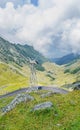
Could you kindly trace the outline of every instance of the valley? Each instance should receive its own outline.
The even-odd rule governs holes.
[[[68,66],[60,66],[53,63],[47,62],[43,63],[42,65],[45,69],[46,70],[42,71],[37,70],[36,72],[37,78],[37,85],[40,86],[50,86],[50,85],[52,86],[57,85],[55,86],[61,87],[66,84],[72,84],[72,83],[80,80],[80,72],[79,74],[80,68],[77,72],[73,73],[71,73],[75,71],[75,69],[79,68],[79,65],[80,61],[78,60],[77,62],[72,64]],[[25,65],[22,67],[16,64],[9,64],[2,62],[0,64],[0,96],[1,94],[5,94],[7,93],[21,88],[25,88],[30,86],[30,69],[28,65]]]
[[[80,0],[66,0],[68,1],[62,0],[0,0],[0,130],[80,130]]]
[[[23,130],[21,129],[28,130],[46,130],[46,126],[48,130],[79,130],[80,124],[80,108],[79,110],[80,102],[80,91],[77,89],[80,89],[79,84],[80,86],[80,58],[74,59],[75,60],[68,62],[70,63],[60,65],[53,62],[46,58],[40,53],[37,51],[31,46],[25,45],[13,44],[9,42],[2,38],[0,38],[0,130]],[[36,82],[35,86],[31,86],[31,79],[32,73],[36,78]],[[29,57],[32,63],[35,60],[39,64],[35,64],[32,67],[29,61]],[[31,72],[31,67],[35,68],[35,75]],[[39,110],[35,111],[31,111],[36,108],[43,107]],[[49,106],[44,106],[47,104]],[[30,100],[30,98],[32,99],[34,100]],[[50,106],[51,104],[51,108],[49,108]]]

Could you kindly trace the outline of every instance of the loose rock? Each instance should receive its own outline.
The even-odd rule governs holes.
[[[41,103],[39,104],[34,106],[32,110],[33,111],[40,110],[48,108],[51,108],[53,106],[52,102],[43,102],[45,103]]]

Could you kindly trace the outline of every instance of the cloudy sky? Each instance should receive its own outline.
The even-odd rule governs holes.
[[[0,0],[0,36],[14,43],[26,44],[33,45],[35,49],[36,49],[42,53],[46,56],[51,57],[59,57],[66,54],[73,52],[74,53],[80,53],[80,0],[35,0]]]

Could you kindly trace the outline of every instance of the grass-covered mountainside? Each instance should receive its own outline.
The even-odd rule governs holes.
[[[75,83],[79,83],[80,79],[80,59],[78,58],[67,64],[60,66],[56,64],[49,61],[32,47],[27,45],[13,44],[7,41],[2,38],[0,38],[0,130],[79,130],[80,128],[80,100],[79,95],[80,97],[80,91],[74,91],[64,94],[53,93],[49,96],[42,98],[41,97],[42,93],[44,95],[50,91],[48,90],[37,90],[33,92],[28,93],[35,98],[34,99],[34,100],[27,102],[29,101],[27,101],[20,103],[13,109],[4,115],[2,115],[2,108],[6,107],[7,105],[11,103],[16,96],[16,93],[12,96],[1,98],[1,95],[14,91],[19,89],[22,90],[21,88],[25,88],[30,86],[30,76],[31,74],[28,61],[28,57],[29,57],[34,60],[36,57],[39,64],[34,68],[36,68],[37,84],[39,86],[54,86],[63,87],[66,89],[71,89],[74,87]],[[33,112],[32,109],[34,106],[40,103],[46,102],[46,101],[50,102],[54,105],[49,109],[45,109]]]
[[[0,60],[7,63],[11,63],[11,64],[15,63],[20,66],[24,66],[22,65],[27,64],[28,57],[30,57],[32,59],[37,59],[37,60],[39,63],[38,68],[37,66],[38,70],[40,66],[41,68],[41,64],[46,61],[48,60],[41,54],[37,51],[35,50],[34,49],[32,46],[27,45],[13,44],[0,37]]]
[[[0,38],[0,94],[4,94],[8,92],[9,92],[22,88],[30,86],[30,69],[27,60],[28,57],[33,58],[31,59],[37,58],[38,63],[40,63],[36,67],[37,71],[36,69],[37,79],[38,85],[42,85],[46,86],[53,85],[57,85],[60,87],[65,85],[66,84],[72,84],[72,83],[80,80],[80,59],[78,59],[74,60],[74,61],[62,66],[56,65],[55,63],[49,62],[47,60],[44,56],[35,50],[34,49],[33,47],[26,45],[12,44],[11,43],[7,41],[2,38]]]
[[[80,79],[80,59],[76,59],[78,60],[75,60],[69,63],[64,66],[65,68],[64,74],[65,73],[69,73],[74,75],[78,75],[75,77],[78,79]]]
[[[33,101],[25,102],[21,103],[18,105],[12,110],[6,114],[2,116],[0,116],[0,130],[35,130],[79,130],[80,128],[80,91],[74,91],[67,94],[66,95],[54,94],[53,95],[49,97],[42,98],[39,96],[43,93],[46,93],[46,91],[39,90],[41,91],[39,92],[30,93],[30,95],[34,97],[36,99]],[[36,112],[31,111],[35,104],[42,103],[46,101],[51,101],[53,104],[52,108],[48,109],[41,110],[35,111]],[[0,99],[0,108],[1,108],[5,106],[11,102],[14,97],[7,97],[9,98]]]
[[[51,61],[55,62],[56,64],[61,65],[68,64],[68,63],[78,59],[80,59],[80,54],[76,54],[73,53],[66,55],[60,58],[51,59]]]
[[[61,66],[61,67],[55,64],[49,62],[45,62],[42,66],[46,69],[43,71],[36,70],[37,78],[38,85],[48,86],[51,85],[53,86],[54,85],[58,85],[60,87],[66,84],[72,84],[72,83],[80,80],[80,72],[79,65],[80,61],[77,61],[77,62],[70,65],[65,66]],[[0,62],[0,94],[4,94],[8,92],[9,92],[22,88],[31,86],[30,85],[30,70],[28,65],[25,65],[22,67],[16,64],[9,64],[2,62]]]

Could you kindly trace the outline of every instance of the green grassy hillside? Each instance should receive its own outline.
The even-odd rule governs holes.
[[[0,95],[7,94],[5,93],[11,92],[18,89],[28,87],[30,86],[30,76],[31,74],[28,62],[28,57],[32,58],[30,59],[35,59],[37,56],[37,61],[40,63],[36,66],[37,85],[46,86],[53,86],[57,85],[59,87],[65,87],[66,90],[70,88],[64,86],[68,84],[71,84],[77,81],[80,81],[80,59],[75,60],[65,65],[60,66],[50,62],[43,56],[38,52],[34,50],[34,48],[30,46],[26,45],[23,46],[18,44],[17,45],[9,43],[9,42],[1,38],[0,39]],[[79,130],[80,126],[80,91],[74,91],[69,93],[65,95],[55,94],[49,97],[43,98],[40,97],[40,94],[47,92],[42,90],[39,92],[30,93],[35,99],[34,101],[28,102],[23,102],[16,106],[16,108],[9,112],[5,115],[1,117],[1,110],[0,113],[0,130]],[[53,107],[50,109],[43,110],[35,112],[31,112],[31,107],[32,109],[34,105],[45,101],[50,101],[53,103]],[[9,98],[0,99],[0,110],[14,99],[14,97],[7,97]]]
[[[49,62],[45,62],[42,66],[46,69],[43,71],[36,70],[38,71],[36,71],[37,77],[38,85],[42,85],[46,86],[53,85],[58,85],[60,87],[66,84],[70,84],[77,81],[78,80],[80,80],[80,72],[79,65],[80,61],[78,59],[78,61],[72,64],[71,64],[64,66],[59,66],[55,64]],[[28,65],[25,65],[22,67],[14,63],[15,64],[9,64],[2,62],[0,62],[0,94],[4,94],[8,92],[9,92],[22,88],[31,86],[30,85],[30,70]],[[76,73],[73,73],[74,72]]]
[[[60,87],[66,84],[70,84],[77,81],[78,80],[80,80],[80,60],[78,59],[65,65],[61,66],[55,64],[47,61],[49,60],[47,59],[43,56],[31,46],[26,45],[14,44],[11,43],[0,37],[0,95],[9,92],[16,90],[21,88],[30,86],[30,70],[28,64],[28,57],[32,59],[35,59],[36,57],[38,64],[34,67],[36,67],[37,80],[38,84],[36,85],[42,85],[46,86],[53,85],[57,85]]]
[[[40,98],[40,95],[38,94],[44,93],[41,89],[41,92],[35,93],[30,93],[30,95],[34,96],[35,100],[30,102],[25,102],[21,103],[14,108],[13,110],[9,112],[5,115],[4,116],[0,116],[0,130],[79,130],[80,128],[80,91],[75,91],[68,93],[70,94],[62,95],[56,94],[49,97],[44,98]],[[51,101],[53,103],[53,107],[50,109],[40,110],[36,112],[31,112],[31,110],[35,104],[41,103],[45,101]],[[9,103],[11,102],[11,100],[15,97],[7,97],[9,98],[4,99],[6,98],[0,100],[0,108],[4,107],[5,106]]]
[[[80,81],[80,60],[77,60],[77,61],[69,63],[69,64],[64,65],[60,66],[53,63],[47,62],[43,64],[44,68],[45,68],[46,76],[49,76],[47,77],[51,78],[51,84],[55,84],[59,86],[62,86],[66,84],[70,84],[77,81]],[[69,72],[65,72],[68,70],[69,70]]]
[[[65,65],[65,69],[64,73],[70,74],[75,76],[76,78],[76,80],[80,80],[80,59],[76,59],[78,60],[73,60],[75,61],[68,63],[70,64]]]
[[[27,45],[13,44],[6,40],[0,37],[0,61],[2,61],[9,64],[12,63],[14,63],[20,66],[23,66],[24,64],[27,65],[28,63],[28,58],[34,59],[38,60],[36,61],[39,62],[39,66],[37,63],[36,67],[38,70],[42,70],[40,69],[44,70],[44,68],[42,68],[42,65],[41,67],[42,63],[43,63],[48,60],[40,53],[33,48],[33,47],[26,44]]]
[[[29,78],[26,74],[25,76],[25,73],[22,72],[22,68],[18,66],[18,69],[16,65],[16,68],[15,66],[4,63],[0,63],[0,94],[3,94],[9,92],[9,91],[13,91],[20,88],[20,87],[24,87],[29,85],[28,80],[29,82]]]

